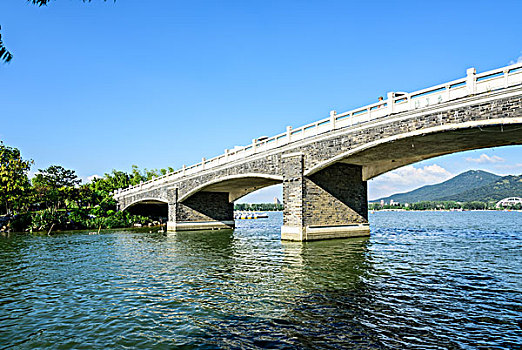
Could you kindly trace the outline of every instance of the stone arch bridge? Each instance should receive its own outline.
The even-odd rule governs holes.
[[[466,77],[411,93],[389,93],[386,100],[340,114],[332,111],[329,117],[296,129],[289,127],[284,133],[268,138],[254,139],[251,145],[227,151],[223,154],[130,188],[117,190],[114,195],[121,210],[145,211],[149,208],[162,208],[168,218],[167,229],[171,231],[234,228],[233,202],[245,195],[261,188],[279,183],[283,183],[284,224],[281,230],[282,239],[299,241],[368,235],[367,180],[399,167],[437,156],[467,150],[498,146],[522,144],[522,64],[516,64],[476,75],[475,69],[468,69]]]

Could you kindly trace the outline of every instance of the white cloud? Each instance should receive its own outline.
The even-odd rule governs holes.
[[[478,158],[472,158],[470,157],[466,158],[467,163],[468,162],[480,164],[487,163],[495,163],[504,162],[505,160],[506,159],[496,156],[491,156],[491,157],[485,154],[481,154]]]
[[[102,177],[96,174],[94,174],[92,175],[87,177],[85,181],[85,183],[89,183],[93,181],[95,179],[100,178]]]
[[[369,198],[373,199],[401,192],[406,192],[425,185],[439,183],[447,180],[454,176],[452,173],[436,164],[426,166],[417,168],[412,165],[409,165],[384,174],[371,181],[369,187]]]
[[[521,50],[521,54],[516,60],[512,60],[511,59],[510,64],[521,63],[522,63],[522,52]]]

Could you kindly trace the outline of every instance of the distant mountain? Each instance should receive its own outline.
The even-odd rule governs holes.
[[[510,176],[502,177],[491,173],[479,170],[471,170],[460,174],[444,182],[438,184],[425,186],[409,192],[396,194],[384,198],[380,198],[370,202],[379,202],[383,200],[388,203],[392,200],[395,202],[408,203],[423,201],[456,200],[454,201],[474,201],[472,200],[487,201],[482,198],[489,198],[486,200],[499,200],[508,196],[522,195],[522,182],[517,182],[521,177],[511,176],[513,179],[508,179]]]
[[[522,197],[522,175],[516,176],[508,175],[510,176],[505,176],[493,182],[477,188],[465,191],[456,195],[440,198],[443,200],[470,201],[480,201],[484,202],[493,201],[498,201],[507,197]]]

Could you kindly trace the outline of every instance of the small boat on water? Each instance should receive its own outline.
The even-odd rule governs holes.
[[[245,212],[239,212],[234,215],[234,219],[238,220],[251,219],[255,219],[268,218],[268,215],[265,213]]]

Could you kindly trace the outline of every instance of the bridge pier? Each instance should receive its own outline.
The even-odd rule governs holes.
[[[229,192],[198,192],[184,201],[178,202],[177,188],[169,189],[169,214],[167,226],[168,231],[206,230],[219,229],[229,229],[234,228],[233,203],[229,202]]]
[[[300,152],[282,156],[284,217],[281,232],[281,240],[305,241],[366,236],[370,233],[368,221],[367,188],[367,182],[362,180],[362,166],[336,163],[310,176],[304,176],[303,156]]]

